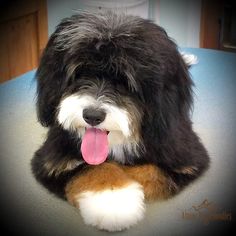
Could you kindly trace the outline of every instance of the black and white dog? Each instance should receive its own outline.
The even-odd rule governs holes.
[[[179,52],[175,43],[170,39],[162,28],[149,21],[136,17],[108,12],[101,14],[82,13],[63,20],[52,35],[43,54],[36,76],[38,85],[37,90],[37,108],[39,121],[45,126],[49,128],[47,139],[36,153],[32,161],[32,169],[36,179],[52,192],[65,199],[80,209],[85,222],[101,229],[112,231],[125,229],[136,223],[143,217],[145,208],[144,200],[153,200],[171,197],[203,173],[208,166],[209,159],[205,149],[192,129],[190,118],[190,113],[192,102],[192,82],[189,75],[188,66]]]

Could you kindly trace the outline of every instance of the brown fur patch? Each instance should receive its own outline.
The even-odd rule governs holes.
[[[44,166],[45,170],[47,176],[51,176],[54,175],[56,177],[60,175],[61,173],[72,170],[77,167],[80,163],[78,160],[74,159],[64,158],[63,160],[59,161],[56,162],[52,160],[50,161],[45,162]]]
[[[138,143],[142,143],[140,139],[140,130],[141,120],[143,116],[143,113],[136,104],[129,99],[131,98],[125,97],[124,102],[124,106],[125,108],[128,112],[129,120],[131,121],[129,129],[131,130],[132,134],[133,140]]]
[[[133,166],[124,166],[123,168],[125,171],[130,177],[138,182],[143,186],[145,195],[145,200],[150,201],[158,199],[164,199],[168,198],[172,195],[177,191],[177,188],[173,181],[164,174],[159,168],[154,165],[150,164],[145,164],[147,165]]]
[[[117,163],[104,163],[97,166],[88,166],[84,171],[84,172],[79,175],[74,177],[67,185],[65,190],[68,201],[72,204],[76,206],[76,198],[78,194],[87,191],[94,191],[94,192],[103,190],[108,189],[113,189],[125,187],[127,185],[132,182],[132,181]]]
[[[191,166],[186,166],[188,167],[184,167],[180,169],[176,169],[175,172],[181,174],[195,175],[198,169],[197,167]]]

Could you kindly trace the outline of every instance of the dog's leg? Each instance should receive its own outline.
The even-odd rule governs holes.
[[[122,167],[123,169],[129,177],[138,182],[143,186],[143,188],[145,195],[145,200],[150,201],[159,199],[165,199],[169,198],[178,192],[178,188],[176,184],[160,169],[156,166],[151,164],[146,164],[144,165],[128,166],[124,166]]]
[[[100,229],[104,229],[110,231],[119,231],[128,228],[136,223],[143,218],[145,209],[144,200],[144,192],[141,184],[133,180],[125,172],[120,165],[113,163],[104,163],[98,166],[89,166],[79,175],[74,177],[67,185],[65,190],[66,192],[66,196],[69,202],[80,209],[81,214],[86,224],[92,225],[97,227]]]

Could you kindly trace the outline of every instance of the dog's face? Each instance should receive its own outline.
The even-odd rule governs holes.
[[[81,149],[86,160],[92,164],[98,164],[103,159],[96,161],[91,159],[91,155],[88,145],[95,144],[94,149],[98,149],[97,154],[104,152],[110,152],[117,161],[126,162],[126,156],[139,156],[147,147],[148,140],[158,137],[159,142],[166,132],[179,118],[183,118],[187,115],[191,101],[191,82],[188,76],[187,68],[177,50],[175,45],[168,37],[163,29],[145,20],[131,16],[118,15],[111,13],[96,15],[86,13],[66,19],[58,26],[55,32],[51,37],[43,55],[37,74],[38,80],[38,115],[41,123],[47,126],[57,125],[70,132],[79,136],[82,140]]]
[[[68,89],[60,101],[60,102],[57,108],[58,111],[56,115],[57,122],[65,129],[78,134],[85,143],[86,132],[91,135],[87,138],[96,137],[92,136],[97,130],[102,131],[107,138],[108,146],[111,152],[116,152],[121,150],[121,146],[132,152],[137,152],[137,146],[140,142],[140,127],[143,114],[141,102],[133,94],[128,87],[112,80],[117,78],[100,78],[92,74],[88,77],[82,77],[75,83],[73,82],[67,89],[73,88],[69,93]],[[123,162],[123,155],[119,154],[114,156],[119,157],[119,161]],[[104,146],[103,142],[96,145]],[[92,161],[87,160],[87,162],[93,163]],[[102,139],[100,135],[99,137],[100,141]]]

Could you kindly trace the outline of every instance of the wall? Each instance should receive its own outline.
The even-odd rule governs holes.
[[[179,46],[186,47],[199,47],[200,20],[201,6],[201,0],[147,0],[149,1],[142,0],[128,0],[132,4],[136,1],[142,8],[141,12],[136,5],[135,12],[144,17],[147,16],[146,15],[156,23],[160,25],[165,28],[170,37],[174,39]],[[85,9],[84,3],[89,1],[83,0],[48,0],[48,16],[49,26],[48,30],[50,35],[54,31],[55,27],[60,21],[62,18],[67,17],[71,15],[76,13],[76,10],[81,9],[81,10]],[[118,5],[129,2],[127,0],[116,0],[115,6],[117,9]],[[109,5],[111,1],[105,0],[98,0],[97,2],[101,5],[105,2]],[[92,3],[96,3],[96,0],[93,0]],[[93,7],[91,5],[91,10]]]
[[[159,0],[159,6],[160,10],[159,11],[159,19],[156,19],[156,23],[159,23],[163,27],[164,27],[169,35],[176,40],[177,44],[181,46],[192,47],[199,47],[200,24],[201,12],[201,0]],[[156,3],[158,1],[152,0]]]
[[[66,17],[68,17],[76,13],[75,9],[80,9],[80,4],[78,0],[47,0],[48,12],[48,31],[50,36],[54,31],[56,26],[60,21],[62,19]]]

